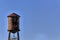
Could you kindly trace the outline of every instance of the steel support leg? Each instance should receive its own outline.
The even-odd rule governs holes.
[[[8,40],[10,40],[10,31],[8,35]]]
[[[19,32],[17,32],[18,40],[19,40]]]

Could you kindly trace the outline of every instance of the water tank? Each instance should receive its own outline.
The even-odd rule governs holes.
[[[20,16],[15,13],[13,13],[9,15],[8,18],[8,31],[14,33],[18,31],[19,31],[19,18]]]

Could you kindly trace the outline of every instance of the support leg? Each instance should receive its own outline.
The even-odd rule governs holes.
[[[17,32],[18,40],[19,40],[19,32]]]
[[[10,31],[8,35],[8,40],[10,40]]]

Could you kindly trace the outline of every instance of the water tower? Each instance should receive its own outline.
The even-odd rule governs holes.
[[[8,33],[8,40],[19,40],[19,31],[21,30],[19,29],[19,18],[21,17],[15,13],[13,13],[8,16],[8,31],[9,33]],[[13,35],[16,35],[17,37],[14,38],[11,37],[13,33]],[[15,33],[17,33],[15,34]],[[17,34],[17,35],[16,35]]]

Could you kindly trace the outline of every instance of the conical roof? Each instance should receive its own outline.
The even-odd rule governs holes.
[[[15,13],[13,13],[8,16],[9,17],[21,17]]]

